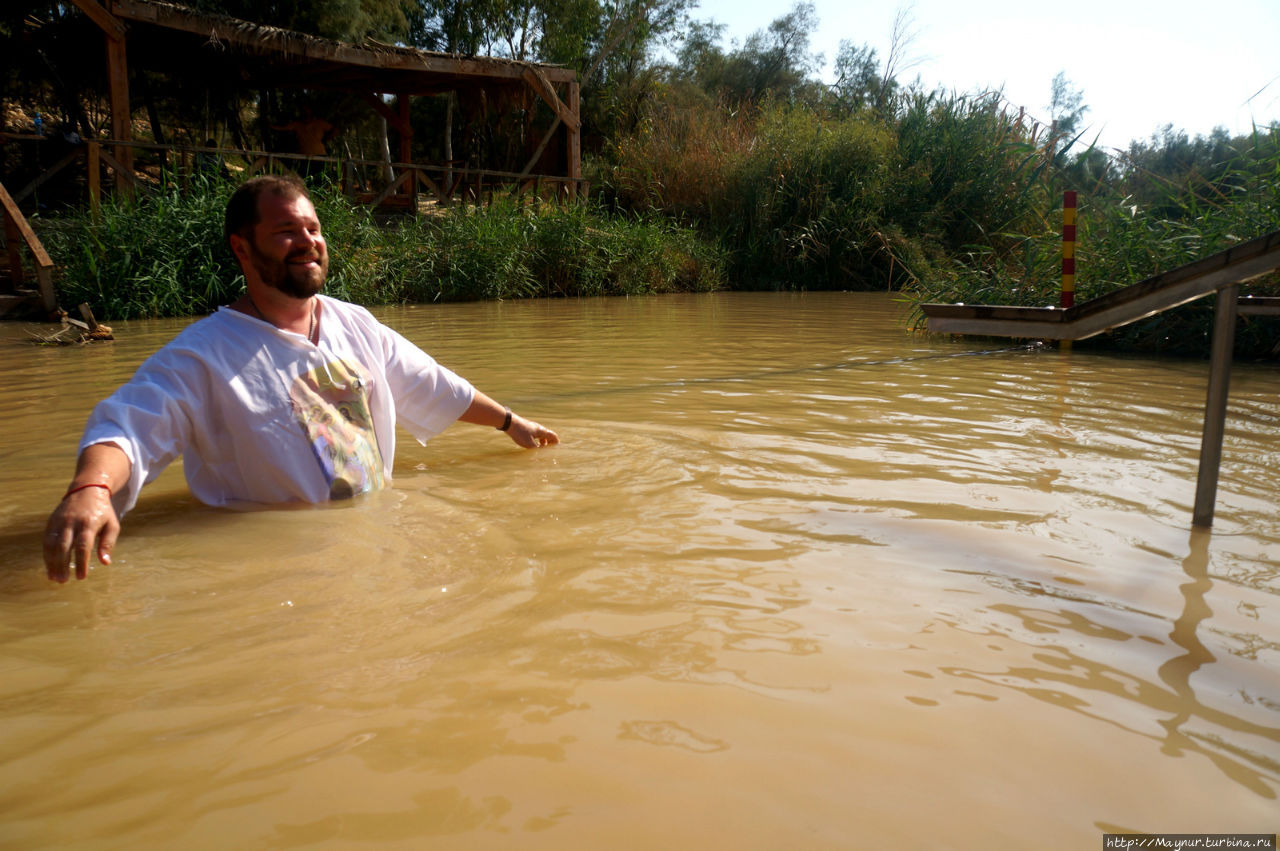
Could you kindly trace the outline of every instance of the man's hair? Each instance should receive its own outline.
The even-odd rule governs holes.
[[[310,199],[306,186],[301,179],[294,175],[264,175],[247,180],[234,192],[226,207],[224,223],[224,237],[228,242],[232,234],[248,238],[254,226],[260,221],[259,210],[259,199],[265,192],[290,201],[298,197]]]

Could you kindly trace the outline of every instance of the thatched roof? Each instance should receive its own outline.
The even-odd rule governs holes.
[[[464,57],[375,42],[353,45],[152,0],[111,0],[108,7],[113,16],[128,22],[130,59],[181,67],[197,67],[202,75],[233,73],[254,86],[293,87],[418,95],[432,94],[460,87],[520,85],[531,75],[550,82],[575,81],[576,73],[564,68],[490,57]]]

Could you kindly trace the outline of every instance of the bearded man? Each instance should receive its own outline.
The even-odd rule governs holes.
[[[50,579],[86,578],[91,555],[109,565],[123,515],[134,506],[141,488],[181,455],[190,491],[205,504],[321,502],[379,489],[391,480],[397,421],[423,442],[457,420],[497,428],[525,449],[558,444],[555,432],[511,412],[357,306],[321,295],[328,271],[327,245],[305,185],[295,177],[265,176],[246,181],[228,202],[223,233],[245,276],[246,291],[236,302],[193,324],[145,362],[130,381],[96,406],[86,425],[74,478],[47,523],[43,554]]]

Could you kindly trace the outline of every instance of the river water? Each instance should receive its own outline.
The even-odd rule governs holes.
[[[195,504],[175,467],[150,486],[125,522],[115,564],[62,587],[45,580],[38,553],[43,522],[67,483],[87,411],[184,323],[118,322],[116,343],[72,348],[31,346],[24,325],[0,326],[4,386],[0,553],[0,848],[111,848],[1098,848],[1106,831],[1274,833],[1280,825],[1280,405],[1275,367],[1236,365],[1214,532],[1190,528],[1207,366],[908,334],[892,296],[876,294],[724,294],[703,296],[430,306],[382,310],[378,315],[501,401],[559,431],[561,447],[525,453],[491,430],[458,424],[423,448],[403,434],[392,489],[326,507],[230,511]]]

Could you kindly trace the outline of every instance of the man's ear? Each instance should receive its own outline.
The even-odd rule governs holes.
[[[242,266],[247,266],[249,259],[248,241],[239,234],[231,234],[228,239],[232,253]]]

